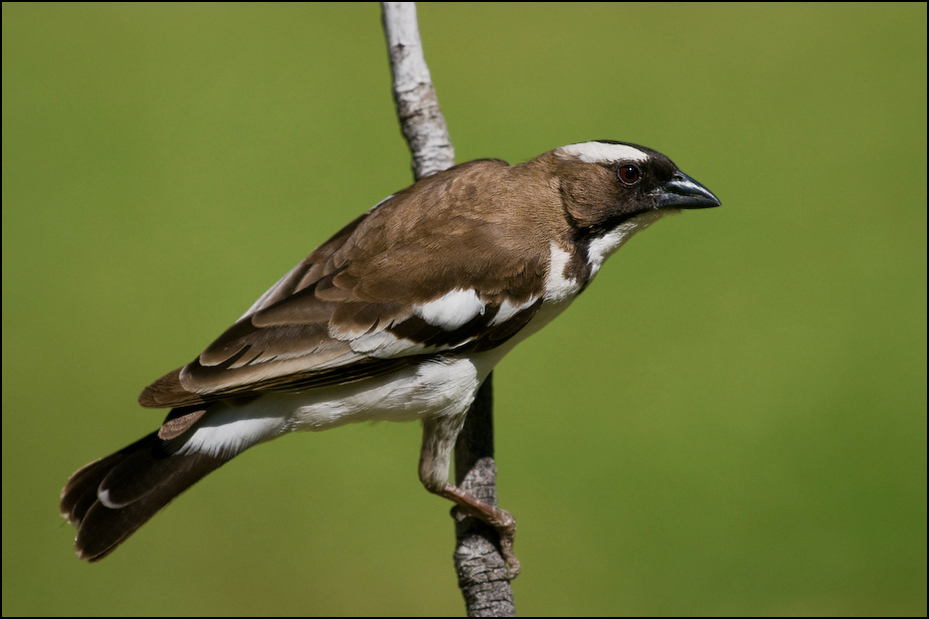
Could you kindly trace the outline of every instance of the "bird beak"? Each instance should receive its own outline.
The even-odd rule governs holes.
[[[678,170],[670,181],[661,186],[657,200],[658,208],[692,209],[721,206],[720,200],[709,190],[701,184]]]

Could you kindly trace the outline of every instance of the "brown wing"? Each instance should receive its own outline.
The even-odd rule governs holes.
[[[151,407],[176,407],[267,391],[294,390],[352,382],[391,372],[440,352],[492,349],[521,329],[537,311],[544,283],[546,256],[530,247],[531,239],[507,229],[522,224],[506,214],[506,196],[494,191],[494,179],[507,167],[504,162],[485,160],[466,164],[435,175],[387,199],[345,227],[288,273],[194,361],[154,382],[139,396],[141,405]],[[456,288],[473,292],[471,312],[462,320],[441,320],[418,311]],[[456,207],[465,197],[478,208],[464,212]],[[507,308],[505,318],[495,321],[502,307]],[[488,194],[474,202],[475,191]]]

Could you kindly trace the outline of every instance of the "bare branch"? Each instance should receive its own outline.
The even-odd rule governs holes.
[[[424,57],[418,28],[415,2],[383,2],[382,7],[383,23],[387,39],[391,70],[393,78],[393,92],[402,131],[410,148],[413,159],[412,168],[416,180],[454,165],[454,152],[445,120],[439,108],[438,101]]]
[[[457,507],[451,511],[456,523],[457,548],[454,557],[459,579],[459,586],[465,599],[468,615],[474,617],[515,617],[515,604],[505,562],[496,545],[498,535],[492,527],[474,517],[465,517]],[[458,438],[455,452],[456,486],[489,505],[497,505],[496,470],[494,459],[492,372],[480,388],[468,414],[464,427]]]
[[[415,2],[382,2],[382,17],[387,40],[393,83],[393,92],[403,134],[411,150],[413,174],[417,180],[454,165],[454,151],[424,57],[417,21]],[[456,507],[451,510],[456,523],[457,546],[454,556],[459,582],[469,616],[515,616],[515,609],[512,591],[504,560],[497,547],[498,537],[493,528],[474,518],[465,515]],[[460,489],[491,505],[497,505],[495,478],[491,373],[480,389],[455,447],[456,483]]]

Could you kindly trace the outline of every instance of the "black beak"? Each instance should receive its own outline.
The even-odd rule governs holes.
[[[701,184],[678,170],[671,180],[660,187],[656,202],[660,208],[694,209],[720,206],[721,202],[713,193]]]

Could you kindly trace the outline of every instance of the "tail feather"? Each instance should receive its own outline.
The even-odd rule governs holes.
[[[105,557],[162,508],[196,482],[229,460],[232,456],[219,456],[196,453],[180,455],[167,448],[170,441],[161,440],[155,432],[115,453],[84,466],[71,476],[61,493],[60,514],[78,529],[75,550],[80,558],[93,562]]]

